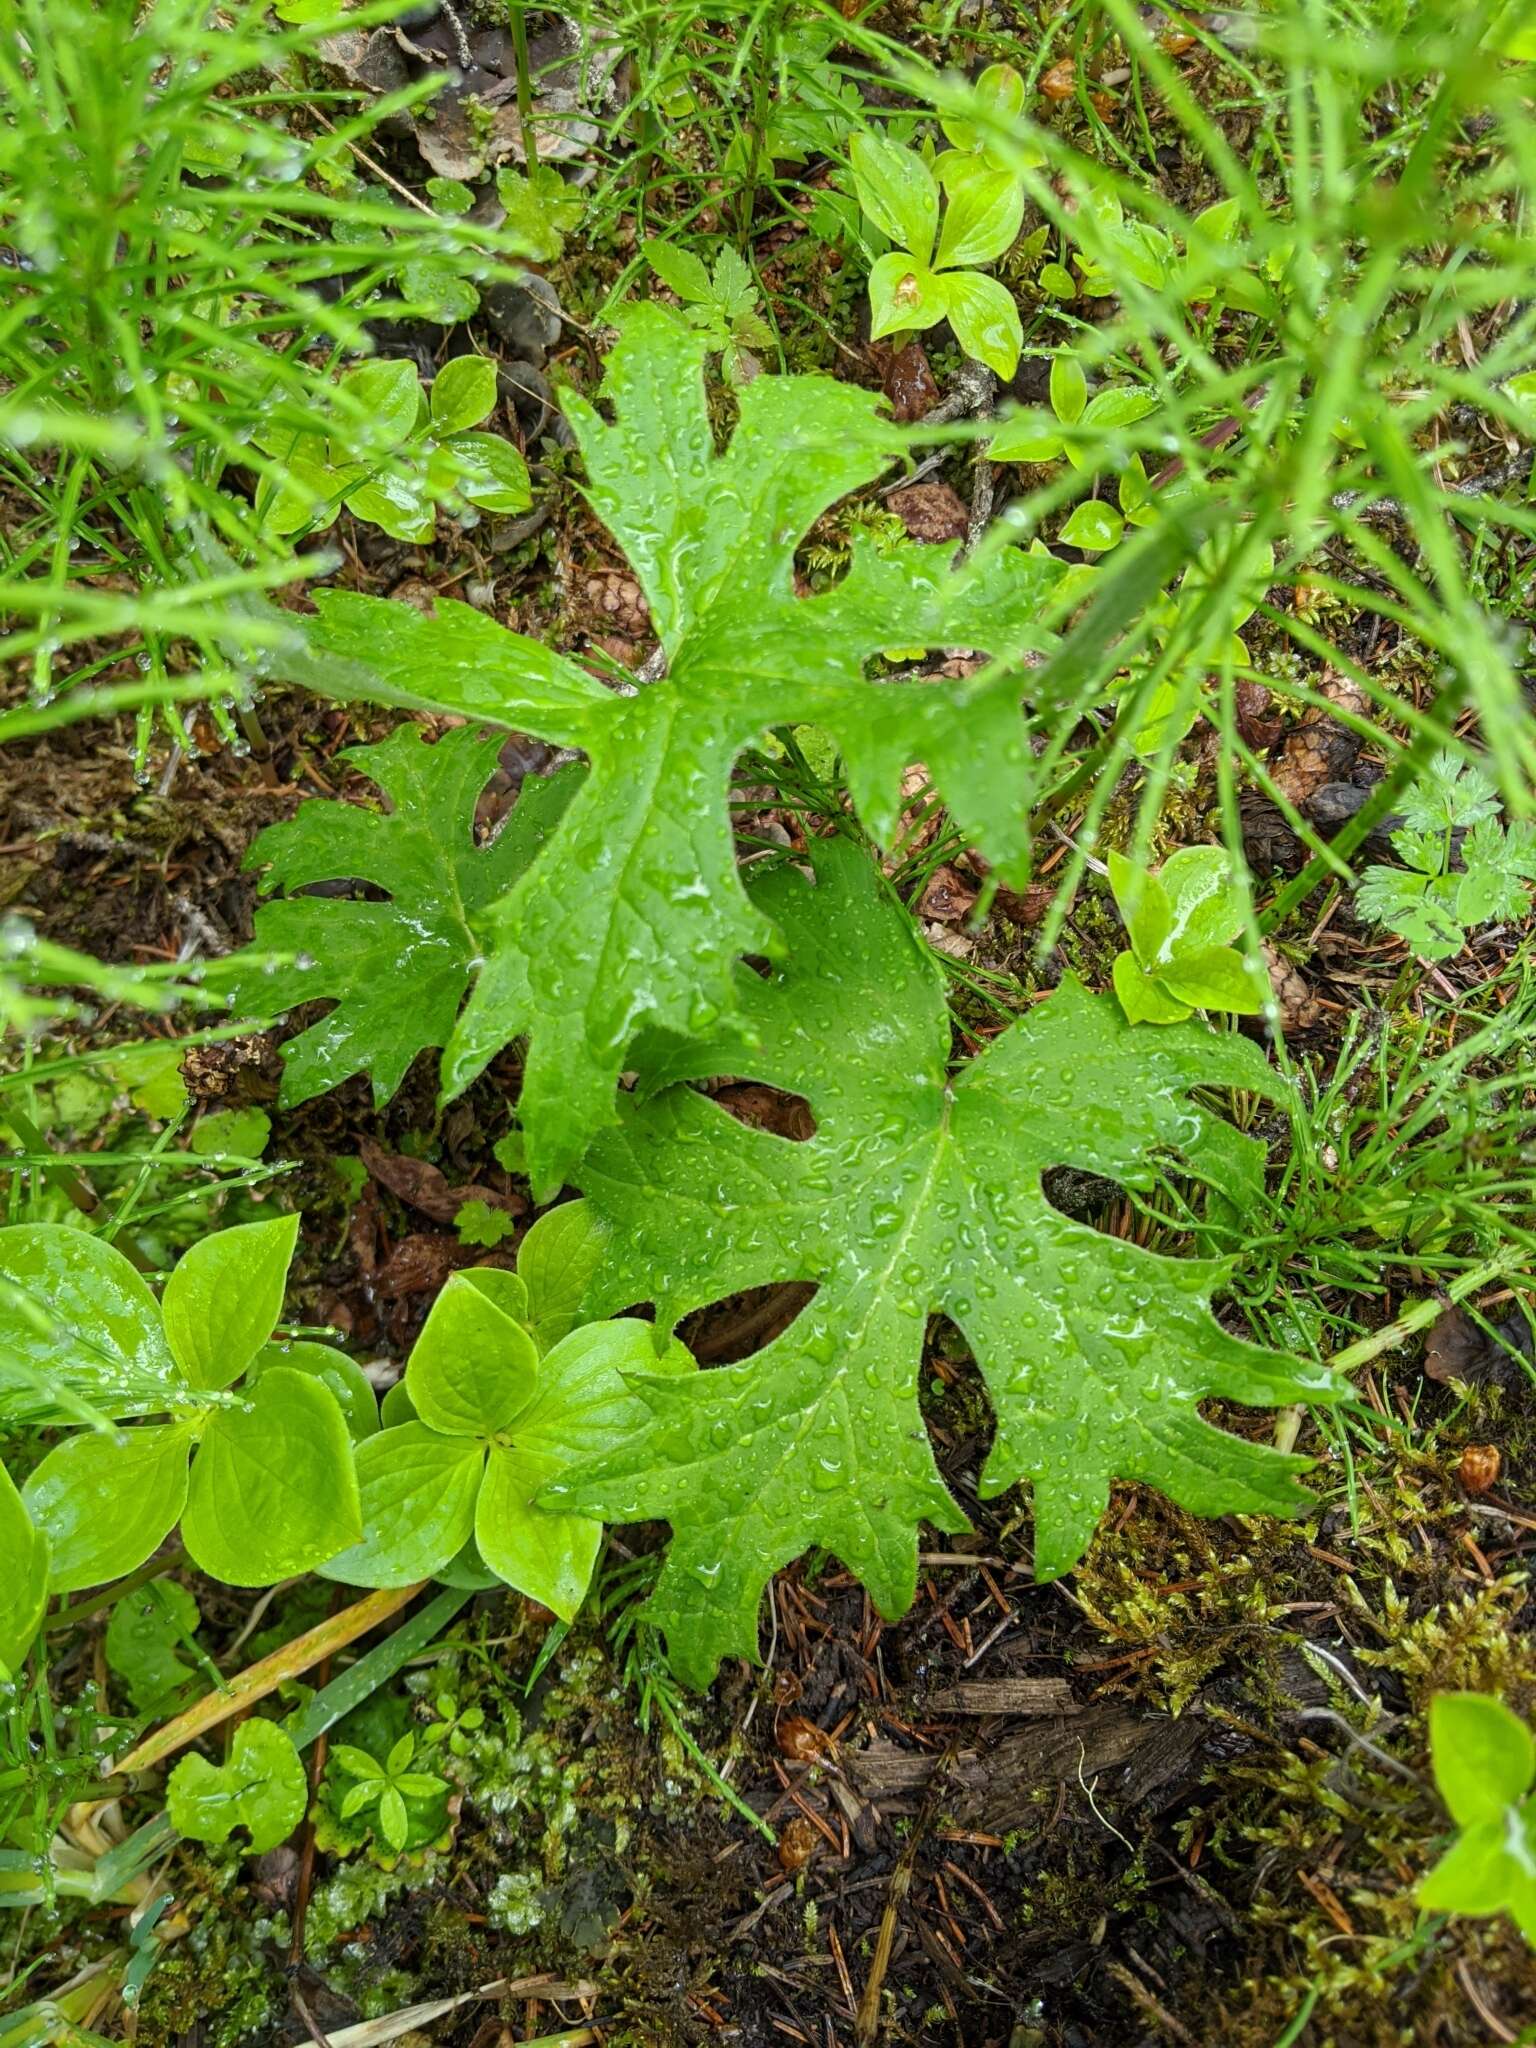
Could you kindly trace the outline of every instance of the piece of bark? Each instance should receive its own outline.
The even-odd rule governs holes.
[[[928,1714],[1030,1716],[1069,1715],[1078,1712],[1069,1683],[1062,1679],[1007,1678],[987,1681],[965,1681],[930,1694],[924,1704]]]
[[[1235,704],[1237,728],[1242,738],[1257,751],[1266,752],[1277,742],[1284,728],[1284,714],[1274,695],[1266,685],[1254,678],[1242,678],[1237,682]]]
[[[1280,1011],[1282,1027],[1288,1033],[1304,1030],[1316,1023],[1323,1014],[1322,1006],[1299,971],[1270,942],[1264,942],[1261,950]]]
[[[359,1153],[371,1177],[408,1206],[437,1224],[452,1225],[466,1203],[477,1200],[515,1217],[526,1213],[528,1204],[522,1195],[504,1193],[476,1183],[452,1185],[438,1166],[402,1155],[391,1155],[370,1138],[359,1141]]]
[[[958,924],[964,922],[975,906],[980,891],[947,862],[935,869],[925,885],[917,906],[920,915],[941,924]]]
[[[1126,1764],[1165,1724],[1157,1719],[1139,1719],[1122,1707],[1107,1705],[1068,1717],[1035,1723],[981,1751],[961,1751],[950,1764],[944,1809],[961,1825],[1003,1834],[1039,1815],[1035,1796],[1043,1787],[1091,1779]],[[941,1759],[878,1741],[845,1761],[855,1788],[885,1809],[918,1803]]]

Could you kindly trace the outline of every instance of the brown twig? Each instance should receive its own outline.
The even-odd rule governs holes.
[[[893,1870],[870,1971],[858,2008],[854,2036],[859,2048],[870,2048],[878,2028],[881,1993],[889,1965],[899,1913],[910,1889],[918,1850],[936,1821],[949,1772],[958,1751],[959,1737],[955,1736],[936,1763],[914,1826]]]

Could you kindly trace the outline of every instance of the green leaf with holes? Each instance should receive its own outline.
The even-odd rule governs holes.
[[[1150,1483],[1196,1513],[1299,1511],[1303,1462],[1214,1425],[1199,1407],[1213,1397],[1261,1406],[1341,1397],[1333,1375],[1231,1337],[1209,1312],[1219,1264],[1166,1257],[1063,1216],[1043,1191],[1045,1171],[1062,1164],[1146,1188],[1162,1151],[1199,1135],[1192,1088],[1244,1087],[1283,1102],[1284,1090],[1255,1045],[1194,1026],[1135,1033],[1112,998],[1089,995],[1070,977],[953,1078],[943,975],[860,851],[842,839],[811,842],[815,884],[784,868],[758,884],[757,901],[791,940],[788,960],[764,979],[743,969],[739,1001],[759,1048],[743,1066],[738,1044],[681,1048],[672,1070],[679,1080],[733,1071],[809,1099],[817,1132],[798,1144],[746,1125],[685,1084],[627,1104],[620,1129],[599,1139],[580,1176],[587,1197],[613,1229],[595,1306],[654,1297],[661,1331],[686,1312],[744,1289],[801,1280],[818,1290],[785,1332],[749,1360],[676,1379],[647,1373],[633,1382],[649,1410],[645,1427],[604,1456],[546,1487],[540,1498],[612,1520],[667,1518],[674,1536],[652,1606],[678,1670],[702,1685],[726,1653],[755,1654],[760,1593],[772,1572],[815,1544],[859,1573],[883,1614],[901,1614],[914,1594],[919,1523],[958,1533],[967,1521],[939,1476],[917,1401],[927,1316],[945,1313],[969,1342],[990,1390],[997,1430],[980,1482],[987,1497],[1027,1478],[1034,1488],[1036,1573],[1045,1579],[1071,1569],[1091,1540],[1115,1477]]]
[[[314,956],[323,966],[244,976],[240,1008],[268,1016],[310,996],[331,996],[339,1007],[291,1046],[290,1101],[367,1069],[381,1100],[393,1092],[415,1052],[448,1039],[444,1092],[458,1093],[513,1036],[529,1034],[520,1110],[533,1182],[541,1200],[558,1189],[594,1132],[616,1117],[616,1084],[642,1034],[707,1034],[738,1004],[737,957],[780,948],[770,921],[748,901],[736,871],[728,794],[735,757],[777,724],[818,724],[840,748],[860,816],[884,840],[899,827],[904,770],[922,759],[950,801],[960,831],[1010,872],[1021,872],[1030,841],[1021,791],[1033,763],[1020,713],[1022,671],[977,679],[876,680],[865,671],[886,648],[965,646],[1014,660],[1052,642],[1042,620],[1063,565],[1018,549],[956,567],[953,547],[857,539],[846,575],[828,591],[796,595],[795,547],[827,508],[880,473],[905,444],[870,393],[825,377],[761,376],[742,388],[735,436],[717,451],[702,375],[710,341],[659,304],[629,307],[599,395],[612,417],[572,394],[564,402],[586,463],[589,503],[632,563],[667,661],[665,677],[620,695],[544,647],[446,599],[430,619],[398,602],[323,590],[287,673],[323,692],[459,714],[585,751],[590,771],[542,842],[495,890],[484,871],[513,854],[470,845],[471,775],[454,780],[413,734],[398,735],[380,756],[395,814],[331,822],[340,805],[311,803],[257,845],[289,887],[359,875],[390,891],[392,903],[289,903],[281,923],[265,913],[256,942]],[[449,1021],[480,956],[485,959],[456,1027]]]

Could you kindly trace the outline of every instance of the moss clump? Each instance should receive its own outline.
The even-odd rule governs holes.
[[[270,1921],[225,1910],[204,1912],[183,1940],[156,1962],[140,1999],[135,2040],[144,2048],[156,2048],[192,2035],[209,2048],[231,2048],[273,2029],[288,2001],[263,1945],[280,1930]]]

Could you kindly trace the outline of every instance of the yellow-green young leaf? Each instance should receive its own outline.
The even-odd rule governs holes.
[[[18,1676],[25,1655],[40,1626],[49,1590],[49,1559],[47,1538],[28,1513],[28,1509],[5,1468],[0,1465],[0,1682],[11,1682]]]
[[[368,455],[376,456],[406,440],[416,428],[423,408],[420,378],[413,362],[404,358],[368,361],[355,367],[340,380],[336,409],[342,423],[331,437],[328,450],[330,464],[335,469]]]
[[[529,1325],[539,1350],[546,1351],[575,1329],[582,1318],[583,1305],[605,1255],[608,1232],[588,1202],[566,1202],[535,1220],[518,1249],[517,1271],[527,1288]]]
[[[996,278],[965,271],[949,271],[942,274],[946,313],[956,339],[963,351],[1007,381],[1017,368],[1022,345],[1022,328],[1016,303],[1007,288]]]
[[[1185,1022],[1191,1015],[1192,1005],[1178,998],[1165,987],[1155,971],[1144,968],[1131,951],[1123,951],[1113,960],[1112,975],[1114,989],[1129,1023],[1175,1024]]]
[[[303,803],[293,821],[261,833],[250,851],[249,864],[270,863],[263,887],[295,890],[319,881],[357,878],[389,891],[385,903],[295,897],[258,909],[250,965],[238,955],[231,981],[233,1008],[241,1016],[266,1019],[313,999],[337,998],[335,1008],[283,1046],[282,1103],[299,1103],[360,1072],[371,1076],[376,1103],[387,1101],[420,1051],[447,1043],[481,948],[471,923],[529,867],[568,803],[582,771],[567,768],[548,780],[530,777],[510,818],[489,847],[475,844],[474,807],[495,764],[500,743],[469,729],[448,733],[434,746],[408,724],[377,745],[349,751],[387,798],[390,810],[378,812],[321,799]],[[489,620],[465,607],[473,624],[461,636],[465,664],[474,663]],[[259,957],[286,954],[293,963],[269,973]]]
[[[1496,1698],[1466,1693],[1436,1695],[1430,1706],[1430,1741],[1436,1785],[1463,1832],[1417,1889],[1419,1905],[1479,1917],[1507,1910],[1529,1943],[1536,1947],[1536,1794],[1528,1791],[1536,1774],[1536,1743],[1523,1723]]]
[[[631,561],[668,661],[665,676],[624,696],[468,607],[441,601],[432,619],[396,602],[324,591],[285,672],[322,692],[460,714],[585,751],[591,769],[542,849],[478,918],[472,941],[449,883],[474,859],[466,845],[448,862],[419,797],[414,832],[437,880],[399,920],[383,905],[308,903],[284,931],[257,928],[258,945],[297,942],[327,968],[245,980],[247,1007],[269,1013],[312,994],[343,998],[318,1031],[335,1034],[361,1004],[375,1021],[353,1053],[309,1066],[310,1093],[367,1064],[381,1099],[393,1091],[413,1050],[439,1041],[437,1020],[482,954],[486,960],[444,1059],[445,1092],[458,1093],[513,1036],[529,1033],[520,1112],[536,1194],[553,1196],[595,1130],[614,1119],[616,1084],[642,1034],[711,1032],[737,1001],[736,959],[777,948],[770,924],[745,898],[736,870],[728,795],[735,756],[777,724],[817,724],[841,751],[858,812],[876,837],[894,832],[902,815],[902,772],[925,761],[967,839],[1010,874],[1029,853],[1025,791],[1036,768],[1020,714],[1022,671],[911,686],[870,679],[865,670],[885,647],[969,647],[1009,661],[1054,643],[1039,621],[1064,565],[1017,549],[955,568],[953,547],[856,541],[847,573],[830,590],[802,599],[794,589],[795,546],[827,508],[879,474],[905,443],[872,394],[824,377],[760,376],[740,391],[738,427],[727,450],[716,452],[702,373],[711,343],[658,304],[628,307],[601,391],[612,418],[575,395],[564,401],[587,466],[589,503]],[[361,855],[362,827],[346,835],[351,852],[306,867],[304,881],[358,875],[394,887],[390,869]],[[453,974],[423,990],[409,970],[443,929]],[[387,934],[367,971],[348,936],[377,925]],[[334,828],[315,823],[305,844],[321,846]]]
[[[999,462],[1043,463],[1055,460],[1064,453],[1064,440],[1049,417],[1038,408],[1013,414],[999,425],[987,450],[991,460]]]
[[[1065,424],[1074,424],[1082,418],[1088,402],[1086,377],[1075,357],[1063,352],[1054,357],[1050,373],[1049,384],[1052,406],[1058,418]]]
[[[937,161],[936,174],[945,194],[945,212],[934,266],[939,269],[992,262],[1011,248],[1022,226],[1024,195],[1018,180],[1008,171],[994,169],[979,158],[949,151]]]
[[[1103,552],[1117,545],[1124,533],[1124,519],[1118,511],[1096,499],[1087,499],[1078,504],[1061,527],[1058,538],[1061,542],[1091,552]]]
[[[530,1334],[477,1285],[473,1274],[456,1274],[442,1288],[412,1351],[404,1380],[420,1421],[444,1436],[488,1437],[508,1428],[533,1395],[538,1357]]]
[[[303,1816],[309,1794],[305,1768],[291,1738],[271,1721],[252,1717],[235,1728],[227,1763],[219,1766],[196,1754],[183,1759],[172,1773],[167,1786],[167,1810],[172,1825],[183,1837],[217,1844],[227,1841],[237,1825],[247,1830],[253,1854],[274,1848],[291,1833]]]
[[[1506,1807],[1516,1804],[1536,1782],[1536,1741],[1523,1721],[1498,1699],[1481,1693],[1437,1693],[1431,1701],[1429,1717],[1431,1756],[1436,1785],[1453,1819],[1463,1828],[1498,1819]]]
[[[1171,907],[1169,926],[1157,953],[1163,963],[1184,952],[1196,952],[1227,943],[1242,929],[1242,898],[1235,884],[1230,856],[1222,846],[1210,844],[1182,848],[1162,864],[1157,877]]]
[[[162,1316],[167,1339],[188,1385],[202,1390],[229,1387],[242,1375],[268,1340],[281,1316],[287,1273],[297,1239],[300,1218],[297,1213],[222,1230],[202,1239],[184,1254],[166,1283],[162,1299]]]
[[[510,442],[488,433],[460,433],[442,451],[452,458],[456,473],[455,487],[461,497],[470,503],[495,513],[510,514],[526,510],[532,503],[531,483],[525,459]]]
[[[18,1225],[0,1229],[0,1417],[34,1423],[117,1418],[162,1411],[172,1405],[182,1382],[163,1333],[159,1307],[147,1284],[120,1251],[86,1231],[59,1225]]]
[[[486,1453],[482,1439],[441,1435],[417,1421],[404,1421],[377,1434],[359,1447],[356,1459],[363,1533],[360,1540],[318,1567],[321,1575],[352,1585],[387,1587],[408,1585],[441,1572],[471,1539]]]
[[[986,68],[970,89],[973,106],[986,119],[970,120],[951,116],[941,119],[940,125],[945,136],[959,151],[984,153],[997,143],[996,127],[1001,126],[1006,134],[1015,128],[1024,105],[1027,89],[1023,76],[1013,65],[996,62]],[[1022,145],[1031,161],[1042,161],[1031,145]],[[1010,136],[1016,149],[1020,146],[1016,136]]]
[[[436,531],[436,512],[424,479],[420,475],[385,472],[347,490],[343,502],[357,517],[375,525],[394,539],[416,542],[431,541]]]
[[[1193,1007],[1244,1015],[1262,1012],[1270,996],[1268,977],[1231,947],[1219,946],[1198,951],[1179,953],[1166,965],[1157,970],[1160,987],[1172,997]]]
[[[892,251],[878,258],[870,270],[871,339],[880,339],[892,333],[920,330],[931,326],[945,317],[948,305],[946,280],[913,260],[906,252]]]
[[[541,1362],[537,1396],[512,1427],[510,1444],[492,1448],[477,1509],[476,1540],[483,1561],[505,1581],[570,1620],[584,1597],[601,1539],[600,1521],[542,1506],[536,1497],[565,1471],[626,1443],[645,1426],[649,1410],[631,1377],[692,1373],[695,1363],[682,1345],[674,1342],[658,1360],[652,1327],[633,1319],[593,1324],[570,1333]]]
[[[487,1567],[507,1584],[544,1605],[566,1622],[574,1619],[587,1590],[602,1539],[602,1522],[581,1515],[543,1510],[534,1505],[535,1494],[556,1474],[545,1459],[527,1454],[514,1445],[492,1445],[477,1505],[475,1528],[476,1546]]]
[[[192,1433],[186,1424],[140,1426],[126,1431],[83,1432],[65,1439],[46,1455],[27,1481],[25,1496],[34,1519],[50,1536],[52,1586],[61,1593],[102,1584],[131,1572],[150,1557],[175,1526],[186,1502]]]
[[[1173,906],[1160,879],[1115,849],[1108,855],[1108,877],[1115,902],[1137,958],[1148,967],[1157,964],[1173,924]]]
[[[1116,1476],[1156,1485],[1196,1513],[1298,1511],[1301,1462],[1205,1421],[1199,1404],[1215,1398],[1258,1405],[1341,1398],[1337,1376],[1231,1337],[1209,1312],[1217,1265],[1163,1256],[1068,1219],[1046,1197],[1042,1176],[1059,1164],[1148,1187],[1161,1151],[1197,1139],[1202,1121],[1188,1091],[1237,1085],[1283,1101],[1284,1091],[1255,1045],[1193,1025],[1135,1032],[1112,998],[1091,996],[1069,978],[953,1078],[943,977],[859,848],[841,839],[813,842],[814,888],[793,868],[763,879],[756,897],[790,939],[787,961],[766,978],[742,969],[740,1005],[760,1049],[743,1058],[741,1038],[679,1049],[672,1077],[743,1073],[810,1101],[816,1135],[798,1144],[744,1124],[684,1084],[625,1106],[620,1130],[600,1137],[580,1174],[587,1197],[614,1228],[598,1291],[610,1306],[652,1293],[661,1330],[683,1313],[748,1288],[799,1279],[818,1290],[786,1332],[750,1360],[700,1373],[632,1380],[651,1414],[629,1441],[544,1490],[540,1500],[613,1520],[667,1518],[674,1534],[654,1603],[678,1670],[702,1684],[725,1653],[755,1654],[759,1595],[770,1574],[812,1544],[831,1550],[864,1580],[882,1613],[899,1615],[914,1593],[919,1522],[954,1533],[967,1525],[935,1466],[916,1397],[928,1315],[942,1311],[960,1328],[986,1378],[997,1420],[980,1490],[990,1496],[1026,1477],[1034,1488],[1036,1572],[1047,1579],[1071,1568],[1090,1541]]]
[[[377,1397],[363,1370],[350,1357],[328,1345],[310,1341],[268,1343],[258,1355],[247,1375],[248,1386],[266,1371],[278,1366],[313,1375],[332,1392],[341,1410],[354,1444],[376,1433],[380,1425]]]
[[[460,434],[479,425],[495,406],[497,391],[497,378],[494,363],[475,354],[453,358],[439,370],[431,386],[430,409],[432,426],[436,438]]]
[[[923,267],[930,262],[938,220],[939,198],[935,177],[920,155],[870,131],[854,135],[849,148],[856,196],[863,211],[893,243]]]
[[[233,1585],[258,1586],[315,1569],[362,1535],[362,1519],[351,1441],[336,1398],[317,1379],[286,1367],[267,1369],[234,1407],[216,1412],[206,1425],[192,1465],[181,1533],[189,1554],[202,1570]]]
[[[294,457],[282,458],[285,480],[275,493],[258,501],[258,512],[265,530],[282,537],[319,522],[328,523],[339,508],[345,487],[342,473],[316,462]]]

